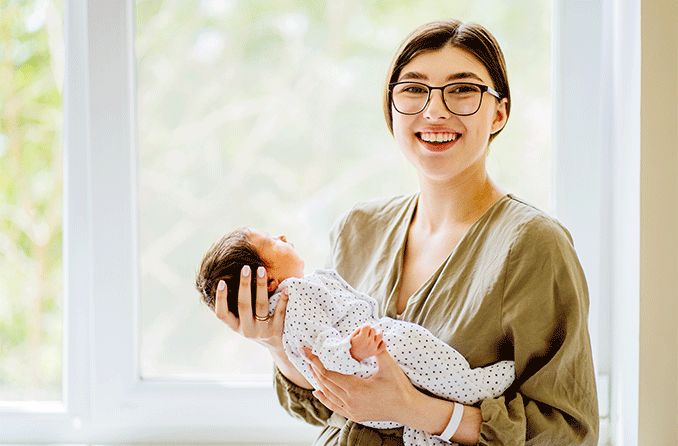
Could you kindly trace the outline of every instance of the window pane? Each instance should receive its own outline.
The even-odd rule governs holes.
[[[489,170],[504,188],[549,211],[550,207],[550,2],[512,2],[509,8],[503,0],[458,2],[434,1],[413,12],[412,2],[207,1],[181,2],[138,0],[136,50],[138,66],[139,198],[141,264],[142,374],[149,377],[269,375],[270,361],[263,349],[234,335],[201,304],[192,284],[202,254],[217,237],[238,226],[251,225],[275,234],[285,233],[306,260],[307,272],[324,265],[330,225],[357,201],[416,191],[415,171],[404,161],[385,126],[381,109],[382,83],[391,58],[400,41],[418,24],[449,16],[482,23],[495,33],[506,53],[514,104],[508,126],[492,145]]]
[[[63,64],[62,1],[3,1],[0,8],[0,143],[0,400],[8,401],[39,400],[61,400],[63,286],[62,273],[62,150],[61,145]]]

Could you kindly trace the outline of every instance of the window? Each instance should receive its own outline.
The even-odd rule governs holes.
[[[222,233],[245,225],[287,235],[303,254],[308,271],[323,266],[328,248],[328,232],[333,222],[357,201],[417,191],[415,172],[400,153],[386,127],[381,109],[383,80],[395,48],[414,25],[449,15],[483,23],[496,34],[506,53],[514,104],[508,125],[491,148],[490,167],[496,179],[509,190],[547,211],[552,211],[551,188],[550,2],[523,4],[500,9],[494,0],[451,5],[448,1],[432,2],[412,13],[411,2],[389,2],[388,9],[376,2],[351,1],[310,3],[302,0],[280,3],[249,1],[238,4],[218,1],[169,2],[140,0],[136,2],[136,35],[138,127],[138,223],[141,265],[141,374],[147,378],[191,377],[271,380],[269,355],[224,328],[199,300],[192,283],[203,253]],[[516,22],[530,24],[529,28],[511,25]]]
[[[509,125],[491,147],[490,168],[497,180],[519,196],[558,216],[571,228],[592,285],[591,322],[597,370],[608,374],[606,310],[606,253],[604,241],[606,166],[600,162],[605,145],[605,122],[588,118],[578,107],[585,103],[592,117],[601,115],[599,108],[613,94],[601,80],[584,76],[609,69],[603,56],[617,55],[601,41],[614,27],[600,28],[606,6],[594,1],[541,3],[486,1],[450,5],[449,1],[428,2],[426,10],[377,2],[277,3],[117,1],[65,2],[64,185],[63,270],[64,306],[53,314],[64,314],[63,380],[47,398],[61,401],[55,405],[0,406],[0,440],[10,442],[99,442],[250,440],[255,427],[260,442],[293,441],[308,443],[317,431],[290,418],[278,407],[268,381],[269,364],[263,353],[236,366],[219,362],[227,345],[238,350],[236,341],[198,301],[190,282],[204,248],[224,230],[240,224],[260,225],[265,230],[282,230],[297,241],[309,264],[323,264],[328,226],[355,201],[415,189],[415,182],[382,123],[379,95],[383,76],[395,46],[414,25],[441,17],[454,16],[483,23],[494,32],[506,52],[514,103]],[[224,177],[227,167],[242,166],[235,179]],[[238,209],[238,218],[225,214],[224,209]],[[271,202],[272,210],[252,205]],[[235,31],[247,23],[246,35]],[[0,140],[0,150],[7,145],[7,136]],[[594,159],[582,167],[581,157]],[[596,211],[593,226],[588,211]],[[268,221],[269,215],[287,217]]]
[[[62,156],[61,152],[63,55],[62,18],[61,1],[10,2],[2,7],[0,18],[0,128],[0,249],[0,375],[0,401],[60,401],[62,397],[61,387],[63,310],[62,225]]]

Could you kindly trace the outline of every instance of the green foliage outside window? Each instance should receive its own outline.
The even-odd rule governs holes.
[[[62,149],[61,145],[63,50],[61,2],[43,1],[15,1],[1,0],[0,5],[0,400],[57,400],[61,398],[62,328]]]

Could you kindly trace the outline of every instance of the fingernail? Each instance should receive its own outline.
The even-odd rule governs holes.
[[[245,277],[249,277],[250,275],[250,267],[247,265],[245,265],[242,269],[242,276]]]
[[[263,278],[265,273],[265,268],[263,266],[259,266],[257,270],[257,274],[259,278]]]
[[[218,287],[217,287],[219,291],[223,291],[226,286],[225,281],[221,280],[218,283]]]

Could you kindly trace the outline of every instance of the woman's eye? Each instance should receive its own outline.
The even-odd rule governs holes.
[[[461,86],[454,88],[451,93],[458,94],[474,93],[479,89],[470,86]]]
[[[408,93],[417,94],[425,94],[427,93],[426,89],[422,88],[423,87],[411,86],[413,87],[408,87],[404,89],[404,92]]]

